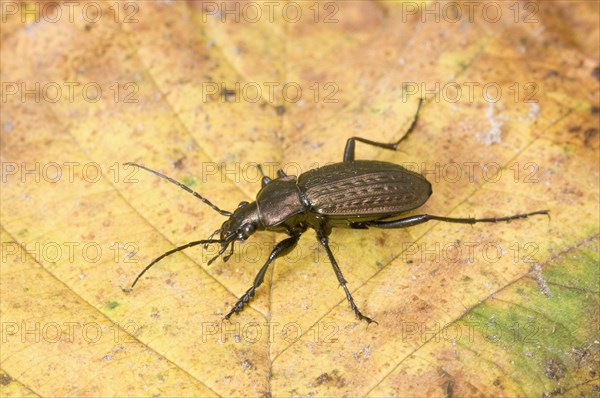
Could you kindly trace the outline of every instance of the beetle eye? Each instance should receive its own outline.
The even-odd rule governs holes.
[[[239,203],[238,208],[238,209],[247,205],[250,202],[244,201],[243,201]]]
[[[254,224],[250,223],[249,224],[245,224],[242,228],[242,234],[244,238],[246,238],[252,234],[254,232],[256,228]]]

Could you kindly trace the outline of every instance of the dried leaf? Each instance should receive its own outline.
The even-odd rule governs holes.
[[[598,144],[598,3],[586,2],[525,2],[445,3],[352,1],[338,2],[83,2],[74,4],[2,2],[2,169],[1,364],[1,396],[341,396],[590,395],[598,392],[598,239],[599,235]],[[415,132],[394,152],[357,144],[357,158],[395,162],[424,174],[432,182],[434,195],[415,212],[458,217],[495,217],[549,208],[551,216],[494,224],[460,225],[434,222],[400,230],[334,230],[329,240],[359,309],[380,323],[368,326],[356,319],[312,230],[305,233],[296,249],[273,265],[249,307],[226,323],[220,320],[247,289],[281,235],[261,232],[237,248],[230,261],[207,264],[216,249],[193,248],[166,258],[149,270],[131,292],[126,289],[145,265],[165,251],[211,234],[225,219],[192,196],[153,175],[123,165],[136,161],[185,183],[222,208],[232,210],[242,201],[252,201],[261,184],[256,162],[273,178],[278,167],[293,175],[341,159],[345,140],[353,135],[388,143],[400,138],[409,125],[420,97],[426,98]]]

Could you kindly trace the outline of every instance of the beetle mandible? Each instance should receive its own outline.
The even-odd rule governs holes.
[[[224,216],[229,217],[221,226],[206,239],[192,242],[164,253],[145,267],[132,284],[132,289],[143,274],[161,259],[184,249],[198,245],[221,244],[220,251],[208,262],[208,266],[230,248],[229,253],[223,257],[225,262],[232,256],[235,241],[244,241],[257,231],[269,231],[285,233],[290,236],[277,244],[256,276],[253,285],[244,293],[224,319],[228,319],[235,313],[239,313],[255,294],[256,289],[262,284],[269,265],[277,258],[286,255],[295,247],[301,235],[310,227],[314,230],[332,265],[336,276],[345,293],[350,306],[358,318],[369,323],[376,322],[358,309],[349,290],[345,279],[329,246],[329,236],[333,227],[358,229],[377,228],[403,228],[435,220],[444,222],[468,224],[506,222],[535,215],[548,215],[549,211],[545,210],[496,218],[455,218],[425,214],[399,217],[404,213],[422,206],[432,194],[431,184],[421,175],[396,164],[381,161],[355,160],[355,141],[393,151],[414,130],[423,100],[421,99],[411,123],[405,134],[396,143],[382,143],[359,137],[351,137],[347,141],[342,162],[307,171],[298,177],[287,175],[280,168],[277,178],[272,179],[262,174],[261,188],[253,202],[241,202],[234,212],[222,210],[193,190],[171,178],[141,165],[129,162],[125,164],[142,168],[181,187]],[[212,238],[219,233],[219,239]]]

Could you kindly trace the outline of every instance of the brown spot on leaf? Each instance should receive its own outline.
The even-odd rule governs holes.
[[[452,392],[453,382],[452,380],[448,380],[442,385],[444,396],[446,398],[451,398],[452,396]]]
[[[573,358],[575,362],[577,368],[579,368],[585,365],[589,362],[590,356],[592,356],[592,353],[589,348],[583,347],[574,347],[571,351],[571,355]]]
[[[250,360],[246,359],[241,363],[241,367],[245,370],[251,369],[255,369],[255,366]]]
[[[343,377],[340,376],[338,370],[332,370],[331,374],[325,373],[322,374],[315,379],[315,385],[320,385],[327,384],[334,385],[338,387],[342,387],[346,385],[346,382]]]
[[[10,376],[4,373],[0,373],[0,385],[7,385],[14,381]]]
[[[600,66],[596,66],[593,70],[592,72],[592,76],[598,80],[600,81]]]
[[[236,91],[233,89],[228,89],[226,88],[221,91],[221,95],[223,99],[227,102],[234,102],[236,99]]]
[[[594,127],[586,129],[581,135],[581,131],[583,130],[581,126],[574,126],[569,128],[569,133],[574,134],[580,135],[583,137],[585,146],[586,145],[588,145],[590,140],[591,139],[598,136],[598,129]],[[598,108],[596,106],[596,113],[598,112]],[[592,113],[594,112],[592,109]]]
[[[316,378],[316,385],[321,385],[329,382],[332,380],[328,373],[324,373],[322,374]]]
[[[566,367],[560,360],[556,358],[546,360],[544,369],[545,375],[549,378],[553,380],[558,380],[565,376],[566,371]]]
[[[413,295],[411,298],[412,305],[411,305],[414,309],[415,312],[427,312],[431,311],[431,305],[426,301],[420,298],[419,296]]]
[[[378,236],[375,240],[377,245],[382,247],[385,246],[387,235],[383,234],[385,235]]]
[[[275,107],[276,113],[280,116],[284,114],[286,110],[285,106],[281,105],[279,105]]]
[[[182,157],[175,161],[173,165],[176,169],[183,169],[183,162],[185,159],[185,157]]]
[[[586,145],[588,144],[590,139],[598,136],[598,129],[596,128],[590,128],[586,130],[584,134],[584,142]]]

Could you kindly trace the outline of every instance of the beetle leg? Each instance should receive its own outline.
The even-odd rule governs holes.
[[[549,210],[542,210],[529,213],[495,218],[484,218],[480,219],[472,218],[454,218],[431,215],[427,214],[417,215],[390,221],[372,221],[360,223],[351,223],[352,228],[374,227],[379,228],[401,228],[408,227],[424,223],[431,220],[435,220],[445,222],[467,224],[473,224],[481,222],[495,223],[500,222],[509,222],[513,220],[525,218],[535,215],[549,215]]]
[[[420,98],[417,110],[409,127],[405,133],[397,142],[393,143],[385,143],[377,142],[363,138],[359,137],[353,137],[348,139],[345,147],[343,160],[344,162],[351,161],[355,160],[355,141],[357,141],[370,145],[383,148],[392,150],[396,150],[398,145],[407,138],[410,133],[414,130],[418,118],[418,114],[424,99]]]
[[[264,179],[265,176],[263,169],[262,171],[262,166],[258,163],[256,163],[256,166],[259,172]]]
[[[258,170],[262,177],[261,180],[261,187],[265,187],[266,185],[272,181],[272,179],[265,175],[263,170],[262,169],[261,165],[257,163],[256,166]]]
[[[300,233],[278,243],[270,254],[268,259],[256,276],[252,287],[246,291],[244,295],[240,298],[229,313],[223,318],[226,320],[230,318],[232,314],[239,313],[255,294],[255,290],[262,284],[267,270],[272,261],[281,256],[288,254],[296,245],[301,235]]]
[[[277,174],[279,178],[285,177],[288,175],[282,170],[284,169],[278,169],[277,172]]]
[[[263,187],[263,188],[273,180],[269,177],[265,176],[263,176],[261,180],[261,187]]]
[[[377,322],[370,318],[364,315],[359,311],[347,286],[347,282],[343,276],[342,272],[338,265],[328,244],[328,238],[326,234],[322,231],[318,231],[317,236],[319,241],[324,248],[327,254],[332,265],[337,278],[340,284],[343,288],[346,294],[346,297],[352,309],[356,315],[360,320],[365,320],[368,324],[373,323],[377,324]]]

